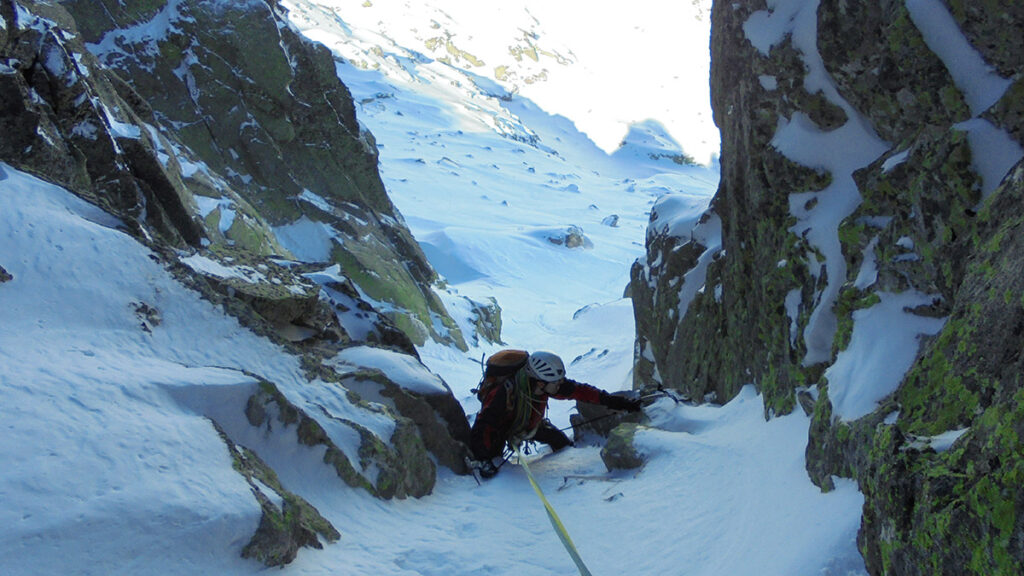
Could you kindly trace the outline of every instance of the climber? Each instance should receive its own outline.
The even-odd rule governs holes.
[[[513,446],[527,440],[543,442],[557,452],[573,443],[568,437],[545,418],[548,398],[573,399],[587,403],[599,404],[613,410],[640,411],[640,400],[609,394],[593,386],[565,378],[564,364],[558,356],[550,352],[527,353],[521,350],[503,350],[488,358],[484,375],[477,393],[481,408],[471,429],[470,446],[474,460],[470,463],[484,479],[496,475],[499,466],[493,461],[502,455],[506,444]]]

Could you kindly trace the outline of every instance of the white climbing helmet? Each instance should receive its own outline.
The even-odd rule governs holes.
[[[541,351],[530,354],[527,363],[527,371],[530,376],[535,379],[550,383],[559,381],[565,377],[565,368],[563,362],[560,357],[553,353]]]

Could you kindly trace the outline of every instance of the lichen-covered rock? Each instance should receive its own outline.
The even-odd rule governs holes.
[[[502,323],[501,308],[497,301],[494,297],[488,297],[487,303],[482,303],[470,300],[473,316],[474,334],[478,343],[480,339],[488,343],[495,344],[502,344],[501,335]]]
[[[883,425],[871,438],[869,468],[859,478],[861,489],[866,491],[864,514],[858,540],[869,571],[874,574],[899,574],[920,575],[940,573],[975,574],[1020,574],[1024,561],[1024,524],[1021,519],[1024,494],[1020,480],[1024,471],[1022,433],[1024,391],[1019,388],[1012,402],[993,405],[975,418],[970,429],[947,449],[943,445],[938,452],[926,442],[901,432],[898,426]]]
[[[1024,242],[1018,232],[1024,220],[1024,165],[1019,163],[976,214],[980,188],[970,168],[971,155],[956,133],[921,139],[904,163],[866,187],[865,204],[890,204],[881,212],[898,214],[882,230],[873,231],[890,242],[896,237],[912,238],[915,259],[888,252],[879,259],[879,280],[887,286],[932,290],[943,295],[937,311],[949,317],[942,331],[927,343],[890,402],[858,421],[826,423],[825,412],[816,416],[808,449],[808,467],[820,483],[826,472],[856,478],[866,499],[859,543],[870,573],[929,574],[1019,574],[1024,558],[1024,496],[1019,483],[1024,466],[1020,437],[1024,424],[1021,351],[1024,347],[1024,281],[1019,272],[1024,263]],[[957,431],[967,431],[948,451],[934,451],[921,441]]]
[[[637,317],[635,388],[656,383],[678,388],[695,398],[713,397],[725,402],[749,382],[759,382],[766,401],[766,414],[787,413],[795,408],[793,388],[815,381],[822,368],[819,364],[803,365],[803,340],[796,336],[805,327],[817,285],[822,279],[818,263],[808,262],[807,253],[814,253],[805,240],[789,229],[791,221],[789,192],[822,190],[830,183],[830,175],[792,163],[771,144],[780,119],[803,109],[821,126],[834,126],[846,119],[842,111],[803,89],[806,69],[790,40],[783,41],[764,56],[748,42],[743,24],[763,2],[718,4],[712,10],[712,107],[722,136],[721,181],[703,226],[716,221],[721,229],[714,246],[687,237],[677,238],[658,229],[653,214],[649,228],[647,256],[634,266],[630,290]],[[784,303],[797,295],[799,314],[791,319]],[[706,272],[690,276],[688,287],[686,274],[700,265]]]
[[[869,114],[873,127],[885,140],[896,143],[906,138],[920,127],[929,124],[945,126],[968,119],[970,114],[963,97],[956,88],[945,66],[929,48],[913,22],[903,2],[868,3],[839,0],[823,0],[818,11],[818,47],[827,69],[839,86],[842,94],[854,108]]]
[[[256,532],[243,549],[242,557],[255,559],[269,566],[281,566],[294,560],[300,547],[322,548],[319,536],[332,543],[342,536],[331,523],[320,515],[318,510],[301,497],[285,489],[281,484],[275,472],[252,451],[244,447],[236,445],[223,431],[219,431],[231,454],[234,469],[245,478],[262,510],[260,522]]]
[[[363,369],[353,372],[335,373],[333,378],[365,400],[382,403],[414,425],[424,446],[437,459],[438,463],[459,473],[466,473],[465,459],[468,455],[469,428],[465,413],[459,403],[447,389],[447,385],[433,393],[408,389],[389,379],[383,372],[373,369]]]
[[[1004,77],[1012,77],[1024,70],[1024,53],[1020,45],[1020,22],[1024,21],[1024,6],[1017,2],[994,0],[979,2],[973,2],[966,0],[949,0],[944,3],[949,7],[953,17],[973,47],[980,52],[986,62],[994,66],[999,74]]]
[[[391,438],[380,438],[366,427],[356,422],[338,417],[331,417],[357,434],[360,439],[357,455],[348,455],[331,438],[320,423],[290,402],[274,385],[264,382],[257,393],[250,398],[244,411],[251,425],[269,430],[277,426],[294,427],[300,443],[308,447],[321,446],[325,448],[323,461],[334,468],[338,476],[350,486],[361,488],[378,497],[386,499],[424,496],[432,491],[436,475],[436,468],[428,456],[422,440],[415,431],[415,424],[403,416],[393,415],[395,429]],[[358,460],[354,464],[352,458],[357,456]]]
[[[330,248],[313,254],[306,246],[300,258],[307,261],[335,262],[371,299],[388,303],[390,320],[420,346],[430,339],[466,347],[460,330],[431,288],[438,278],[387,196],[377,169],[377,151],[372,136],[360,128],[350,93],[337,77],[330,51],[294,32],[276,0],[237,2],[153,2],[141,7],[111,1],[71,0],[63,4],[80,22],[82,34],[104,64],[116,70],[161,120],[157,128],[173,134],[203,168],[189,175],[210,202],[235,206],[229,222],[215,208],[203,213],[212,238],[267,254],[275,250],[262,220],[277,228],[308,227],[331,231]],[[162,33],[143,38],[121,33],[118,29],[159,18],[174,22]]]
[[[1020,145],[1024,147],[1024,75],[1019,75],[1001,99],[991,108],[982,115],[984,119],[1004,130]]]
[[[643,466],[646,462],[646,457],[634,446],[634,439],[637,432],[644,428],[636,423],[623,423],[614,428],[609,435],[608,440],[600,452],[601,457],[606,467],[610,471],[618,469],[634,469]]]

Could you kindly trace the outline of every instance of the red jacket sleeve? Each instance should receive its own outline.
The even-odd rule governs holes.
[[[591,385],[566,379],[555,393],[550,396],[559,399],[574,399],[583,403],[601,404],[601,400],[605,392]]]

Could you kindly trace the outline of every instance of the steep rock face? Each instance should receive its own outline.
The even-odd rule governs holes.
[[[124,78],[153,111],[162,129],[172,131],[195,156],[196,171],[224,176],[217,188],[233,188],[271,225],[297,235],[315,235],[325,245],[316,253],[297,254],[301,260],[336,262],[369,297],[399,309],[390,318],[419,345],[429,338],[465,346],[460,331],[430,287],[437,277],[386,194],[377,170],[377,151],[372,135],[360,128],[348,90],[336,77],[333,59],[325,47],[307,41],[290,28],[277,2],[260,0],[241,2],[162,2],[134,4],[72,0],[63,4],[77,21],[83,39],[100,60]],[[222,216],[211,224],[233,243],[250,241],[245,230],[237,230]],[[216,190],[206,190],[207,203],[233,207],[234,203]]]
[[[5,25],[0,41],[0,100],[4,112],[0,120],[4,136],[0,146],[0,158],[18,168],[55,182],[122,218],[130,228],[138,220],[174,246],[198,246],[203,235],[192,199],[174,170],[157,162],[155,151],[162,145],[152,133],[138,128],[145,123],[138,110],[122,97],[124,82],[99,67],[74,33],[73,21],[61,8],[45,4],[4,2],[2,8]]]
[[[786,229],[790,218],[788,197],[777,190],[803,191],[823,188],[829,177],[819,171],[797,165],[769,146],[780,116],[790,116],[802,102],[820,125],[834,126],[843,114],[820,96],[800,91],[802,62],[789,41],[772,51],[770,60],[759,56],[744,34],[743,23],[759,3],[734,4],[713,11],[713,110],[722,134],[722,175],[718,192],[707,215],[693,228],[693,233],[681,238],[661,224],[656,206],[647,235],[647,258],[634,265],[632,287],[638,330],[638,386],[657,380],[685,391],[691,397],[701,398],[711,394],[723,401],[734,396],[745,383],[758,381],[766,395],[767,409],[788,413],[793,407],[792,388],[808,380],[808,370],[800,365],[805,351],[793,328],[803,328],[805,317],[794,327],[783,304],[791,290],[799,289],[802,302],[811,299],[819,278],[813,275],[801,254],[808,251],[807,242]],[[759,78],[770,74],[779,84],[770,91]],[[811,367],[811,380],[819,368]]]
[[[722,132],[722,183],[707,215],[693,223],[666,222],[657,204],[651,214],[646,257],[634,264],[631,290],[637,315],[636,386],[659,383],[725,402],[745,383],[755,383],[764,395],[766,415],[785,413],[800,405],[813,416],[807,453],[809,475],[826,490],[835,475],[856,479],[866,498],[859,544],[871,574],[1020,574],[1024,559],[1024,512],[1020,352],[1024,345],[1020,231],[1022,174],[1024,47],[1018,40],[1024,17],[1018,3],[822,1],[790,6],[755,1],[715,3],[712,26],[712,89],[715,120]],[[904,340],[912,354],[871,347],[865,326],[882,316],[889,327],[916,326]],[[936,35],[915,9],[948,18],[962,33]],[[854,402],[853,385],[868,389],[869,402]],[[972,73],[962,68],[967,60],[982,62]],[[957,59],[939,55],[956,43]]]

